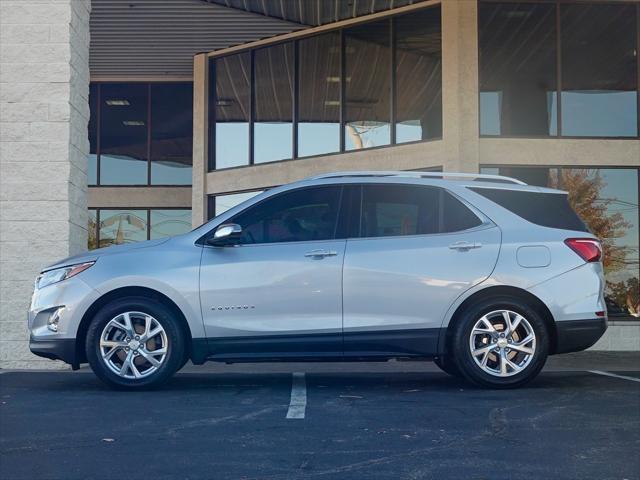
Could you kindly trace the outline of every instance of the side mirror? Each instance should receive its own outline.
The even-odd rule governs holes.
[[[214,246],[231,246],[236,244],[242,233],[242,227],[237,224],[224,224],[217,227],[213,235],[206,239],[206,244]]]

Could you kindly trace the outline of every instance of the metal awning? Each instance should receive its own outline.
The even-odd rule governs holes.
[[[297,23],[198,0],[92,0],[92,10],[90,20],[90,70],[92,78],[136,76],[192,76],[193,55],[200,52],[211,51],[301,29],[308,26]]]

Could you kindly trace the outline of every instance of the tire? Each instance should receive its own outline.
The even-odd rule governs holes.
[[[115,300],[100,309],[89,326],[86,339],[86,348],[87,358],[94,373],[105,383],[113,388],[130,390],[149,389],[162,385],[182,366],[185,359],[185,334],[172,311],[159,301],[144,297],[128,297]]]
[[[467,308],[459,317],[453,327],[451,349],[458,369],[465,378],[478,386],[499,389],[514,388],[522,386],[534,379],[544,366],[549,352],[550,336],[544,320],[538,312],[523,300],[511,297],[494,297],[485,299]],[[513,333],[508,329],[505,313],[513,327]]]
[[[451,356],[443,356],[433,359],[434,363],[444,372],[451,376],[459,378],[462,377],[462,374],[458,368],[457,365]]]

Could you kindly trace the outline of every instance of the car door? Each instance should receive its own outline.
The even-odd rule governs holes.
[[[445,313],[454,300],[467,289],[485,279],[491,272],[497,260],[501,235],[499,229],[486,219],[482,219],[452,193],[438,187],[395,183],[391,184],[366,184],[361,187],[359,238],[348,239],[346,249],[343,276],[343,302],[345,355],[427,355],[435,352],[441,325]]]
[[[336,238],[342,193],[342,186],[328,185],[302,188],[277,194],[249,207],[226,222],[239,224],[243,230],[238,246],[227,247],[204,246],[201,264],[200,282],[201,302],[206,332],[211,353],[216,356],[243,357],[281,357],[342,355],[342,303],[341,276],[346,240]]]

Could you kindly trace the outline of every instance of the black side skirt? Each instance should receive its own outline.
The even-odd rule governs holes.
[[[246,337],[212,338],[194,340],[192,350],[192,361],[197,364],[209,360],[233,363],[238,362],[293,361],[382,361],[394,358],[431,358],[437,355],[437,347],[441,328],[403,330],[355,332],[326,334],[315,334],[271,335]]]

